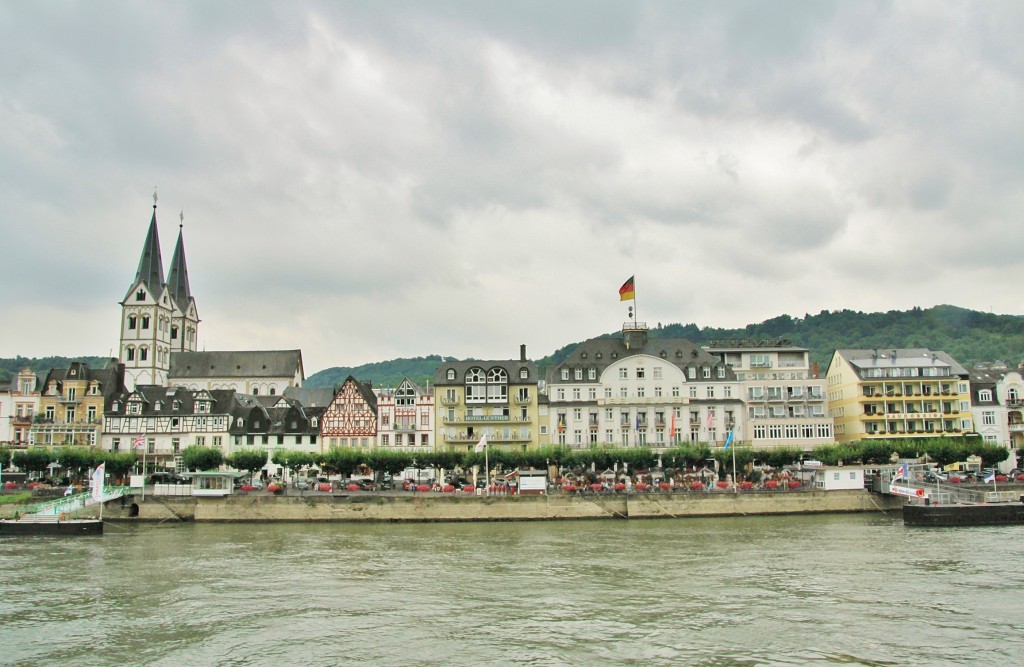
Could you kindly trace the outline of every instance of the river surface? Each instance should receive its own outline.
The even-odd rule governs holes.
[[[823,516],[507,523],[369,524],[109,524],[103,537],[0,539],[0,665],[482,665],[876,665],[1023,664],[1024,647],[1024,527],[905,529],[898,515],[864,514]]]

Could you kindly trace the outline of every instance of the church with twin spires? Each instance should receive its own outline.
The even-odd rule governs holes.
[[[179,219],[179,232],[165,280],[156,213],[158,196],[154,193],[153,211],[134,279],[120,304],[121,316],[118,355],[124,366],[124,385],[130,392],[138,386],[152,385],[200,390],[229,389],[248,395],[280,395],[287,387],[301,387],[305,379],[300,350],[242,351],[198,351],[198,313],[190,285],[183,238],[183,213]]]
[[[165,282],[156,216],[157,196],[154,192],[153,211],[135,277],[122,302],[119,353],[119,358],[125,367],[125,384],[130,390],[138,385],[167,385],[173,352],[196,352],[199,320],[195,300],[191,294],[183,240],[183,213],[180,219],[179,233]]]

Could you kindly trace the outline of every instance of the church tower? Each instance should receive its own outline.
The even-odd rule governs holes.
[[[197,351],[197,333],[199,321],[194,299],[191,294],[183,241],[183,212],[179,217],[179,234],[173,254],[167,281],[167,290],[171,300],[172,310],[170,330],[170,352],[187,351]]]
[[[122,307],[119,352],[119,359],[125,366],[125,385],[131,391],[136,385],[149,384],[163,385],[167,381],[172,345],[172,319],[175,307],[168,286],[164,283],[162,261],[156,215],[157,196],[154,192],[153,213],[143,247],[135,278],[121,303]],[[180,259],[184,267],[184,254]],[[187,292],[187,276],[185,282]]]

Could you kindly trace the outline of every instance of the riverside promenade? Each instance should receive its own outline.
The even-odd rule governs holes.
[[[104,519],[112,521],[279,522],[440,522],[463,521],[521,521],[671,518],[899,511],[903,503],[902,498],[874,494],[866,490],[810,491],[761,494],[648,493],[579,495],[557,492],[550,495],[520,496],[479,496],[468,494],[391,494],[359,493],[327,495],[284,495],[262,494],[234,495],[220,498],[159,496],[131,496],[106,504]]]

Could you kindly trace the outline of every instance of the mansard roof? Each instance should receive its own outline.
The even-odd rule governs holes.
[[[946,353],[942,351],[934,351],[927,348],[911,348],[905,349],[883,348],[874,349],[837,349],[835,353],[844,359],[863,376],[862,371],[872,368],[885,368],[889,367],[910,368],[948,368],[951,376],[968,377],[968,370]]]
[[[41,393],[45,394],[51,382],[55,382],[59,392],[66,381],[83,381],[89,384],[95,382],[99,384],[101,394],[107,397],[124,390],[124,366],[112,358],[103,369],[93,369],[83,362],[72,362],[68,368],[58,369],[51,369],[47,374],[43,382],[39,387]]]
[[[435,372],[434,381],[434,386],[451,386],[464,384],[466,374],[470,369],[477,368],[483,369],[485,372],[496,367],[504,369],[508,375],[510,384],[536,384],[539,379],[537,366],[532,360],[483,360],[447,361],[440,364]],[[449,370],[455,370],[455,380],[447,380]],[[528,376],[524,379],[520,377],[520,371],[525,368]]]
[[[659,338],[649,339],[641,346],[627,346],[624,337],[598,337],[583,342],[570,352],[563,362],[549,366],[547,373],[547,383],[557,383],[561,381],[559,371],[562,367],[575,368],[596,368],[598,377],[606,368],[627,358],[643,355],[660,358],[683,370],[690,366],[707,366],[714,367],[725,364],[721,358],[692,342],[682,338]],[[730,371],[727,378],[735,377]]]
[[[298,374],[303,380],[301,350],[279,350],[275,351],[180,351],[171,353],[169,380],[178,379],[235,377],[240,378],[262,377],[271,378],[279,377],[290,378]]]

